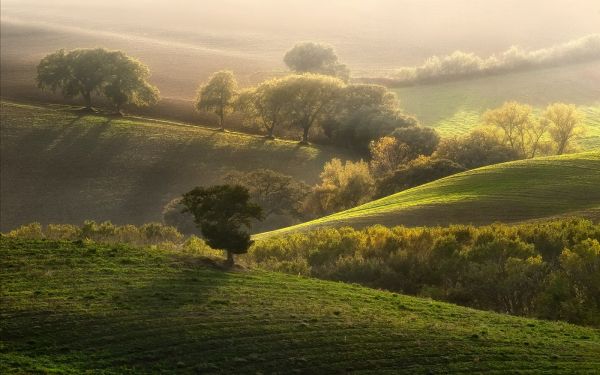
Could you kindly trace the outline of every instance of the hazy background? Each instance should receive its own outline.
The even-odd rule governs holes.
[[[215,70],[226,68],[234,70],[243,84],[255,83],[274,70],[283,70],[282,55],[296,42],[306,40],[323,41],[334,45],[343,61],[358,75],[389,70],[405,65],[415,65],[434,54],[446,54],[458,49],[486,56],[516,44],[526,48],[546,47],[600,31],[600,0],[503,0],[491,1],[459,0],[259,0],[192,1],[188,0],[141,1],[3,0],[1,4],[2,82],[3,96],[10,96],[31,85],[34,66],[42,56],[59,48],[92,47],[99,46],[122,49],[146,62],[153,71],[153,80],[160,88],[165,98],[191,99],[198,84]]]

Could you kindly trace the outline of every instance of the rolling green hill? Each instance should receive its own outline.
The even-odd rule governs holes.
[[[339,213],[295,226],[259,235],[258,237],[283,233],[296,230],[309,230],[324,226],[347,226],[362,227],[376,224],[393,225],[443,225],[464,223],[479,224],[488,224],[496,221],[513,222],[589,212],[595,216],[600,208],[600,151],[591,151],[584,153],[541,158],[498,164],[461,173],[392,195]]]
[[[415,116],[425,125],[434,127],[443,135],[452,135],[463,134],[478,125],[480,115],[486,110],[499,106],[506,101],[514,100],[532,105],[538,113],[552,102],[564,102],[576,104],[584,114],[588,132],[579,139],[580,146],[584,149],[600,149],[600,73],[600,61],[583,64],[515,73],[439,84],[421,85],[396,89],[404,109]]]
[[[251,170],[260,167],[280,171],[310,183],[315,183],[324,163],[334,157],[348,158],[337,150],[325,147],[300,147],[296,142],[279,140],[270,142],[261,137],[237,133],[222,133],[210,128],[137,118],[119,118],[91,115],[84,116],[63,106],[36,106],[2,102],[0,109],[1,138],[0,159],[1,196],[2,200],[0,220],[2,230],[7,230],[19,225],[34,221],[45,223],[80,223],[87,219],[138,224],[160,220],[162,207],[169,201],[197,185],[218,183],[224,174],[237,170]]]
[[[106,374],[139,373],[348,373],[517,373],[592,373],[600,368],[600,330],[562,323],[539,321],[480,311],[351,285],[254,270],[221,271],[203,257],[162,250],[66,242],[17,240],[3,237],[0,243],[1,330],[0,373],[101,373]]]

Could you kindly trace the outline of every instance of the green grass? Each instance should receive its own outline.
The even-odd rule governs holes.
[[[261,137],[238,133],[221,133],[214,129],[138,118],[113,118],[102,116],[83,116],[62,106],[36,106],[2,102],[0,107],[1,139],[0,171],[2,204],[1,211],[1,229],[6,230],[31,221],[79,223],[86,219],[107,220],[122,224],[127,223],[140,224],[161,219],[161,208],[170,200],[198,185],[208,185],[220,182],[223,175],[234,170],[250,170],[260,167],[280,171],[312,184],[317,180],[324,163],[334,157],[349,157],[335,149],[324,147],[302,147],[292,141],[269,141]]]
[[[538,219],[585,211],[596,212],[600,207],[600,150],[582,153],[542,158],[498,164],[457,174],[362,205],[349,210],[295,226],[259,235],[260,236],[279,234],[296,230],[309,230],[324,226],[333,226],[338,227],[346,225],[360,227],[377,224],[394,225],[443,225],[463,223],[480,224],[488,224],[495,221],[512,222]]]
[[[15,240],[4,237],[0,241],[1,329],[0,372],[5,373],[174,373],[345,373],[499,373],[591,373],[600,369],[600,330],[562,323],[539,321],[480,311],[351,285],[254,270],[223,271],[205,266],[206,261],[194,256],[159,250],[63,242]]]
[[[464,134],[479,124],[480,115],[486,110],[497,107],[506,101],[514,100],[532,105],[538,114],[549,104],[555,102],[564,102],[576,104],[584,114],[587,133],[577,141],[583,150],[600,149],[600,74],[600,61],[583,64],[502,75],[462,81],[400,88],[395,90],[400,98],[401,104],[407,112],[414,114],[425,125],[435,127],[444,136]]]

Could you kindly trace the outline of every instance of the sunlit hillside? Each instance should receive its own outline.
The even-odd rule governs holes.
[[[448,225],[454,223],[490,224],[496,221],[511,222],[539,219],[560,215],[584,215],[588,209],[592,215],[597,216],[600,202],[600,151],[512,162],[494,165],[457,174],[368,203],[355,208],[292,227],[259,235],[268,236],[299,230],[306,230],[330,226],[338,227],[345,226],[362,227],[375,224],[394,225],[423,226]]]

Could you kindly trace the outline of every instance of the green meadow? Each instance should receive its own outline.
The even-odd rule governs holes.
[[[0,241],[1,329],[0,372],[7,374],[43,373],[64,374],[97,373],[107,374],[176,372],[181,373],[411,373],[565,373],[592,373],[600,368],[600,332],[595,329],[554,322],[538,321],[482,311],[345,284],[248,269],[220,270],[209,260],[193,254],[150,248],[146,249],[78,242],[21,240],[2,237]]]

